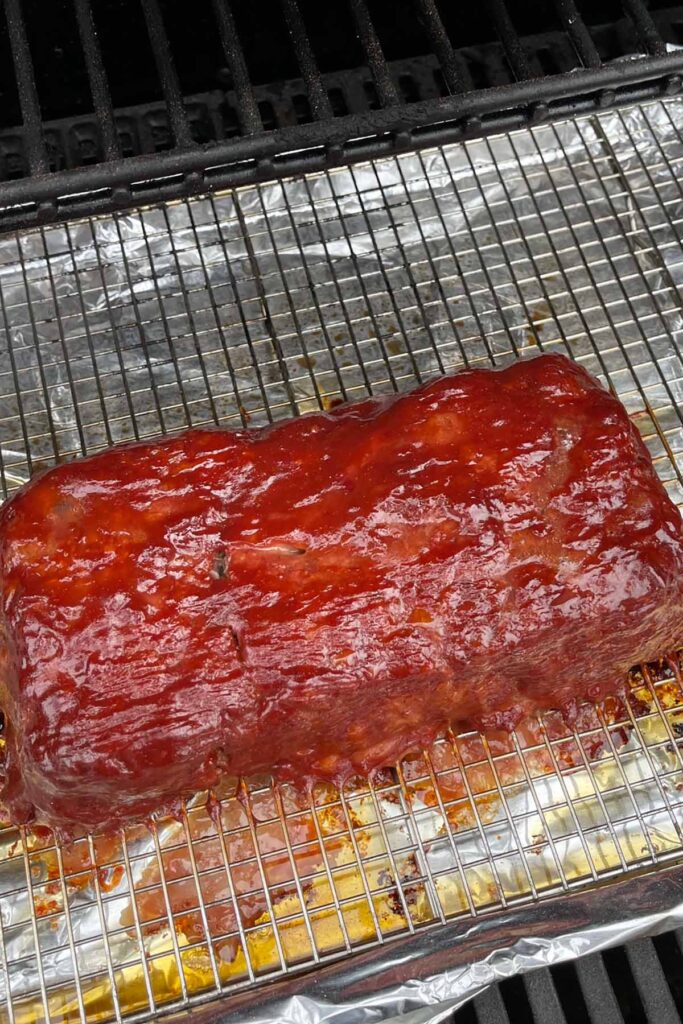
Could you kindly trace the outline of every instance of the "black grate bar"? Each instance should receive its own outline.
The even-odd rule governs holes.
[[[233,81],[233,86],[237,103],[237,114],[242,131],[247,135],[263,131],[262,119],[253,93],[249,73],[244,55],[237,33],[232,12],[226,0],[213,0],[213,6],[221,43]]]
[[[350,0],[350,5],[359,39],[367,59],[368,65],[372,74],[381,106],[386,107],[400,105],[400,99],[395,85],[390,73],[380,42],[364,0]]]
[[[342,146],[342,159],[351,161],[464,138],[463,134],[480,134],[482,121],[487,131],[502,130],[528,122],[528,107],[539,99],[555,102],[557,111],[593,110],[599,90],[629,88],[630,100],[662,95],[662,77],[683,68],[683,57],[676,53],[658,57],[648,56],[639,61],[639,84],[633,84],[629,78],[631,62],[613,61],[591,71],[567,72],[544,79],[540,89],[538,78],[449,97],[441,97],[390,108],[333,118],[324,125],[325,152],[321,151],[321,127],[319,122],[291,125],[286,129],[287,153],[283,153],[283,130],[218,141],[215,145],[134,155],[122,160],[3,181],[0,193],[0,222],[4,230],[12,226],[35,224],[38,208],[45,217],[44,204],[55,199],[59,204],[52,217],[69,217],[110,208],[110,199],[97,191],[137,183],[136,202],[177,198],[181,187],[169,178],[194,172],[208,173],[212,188],[237,187],[259,178],[315,171],[330,166],[329,147]],[[467,118],[481,119],[471,133],[466,130]],[[362,145],[355,143],[347,151],[343,147],[360,137],[365,137]],[[20,209],[21,204],[32,204],[30,208]],[[419,125],[419,135],[412,134]]]
[[[42,118],[24,20],[19,0],[5,0],[5,10],[10,43],[18,89],[20,106],[24,128],[26,153],[31,174],[38,175],[47,172],[49,168],[48,154],[42,129]]]
[[[526,992],[535,1020],[547,1024],[567,1024],[566,1018],[551,975],[547,968],[539,968],[531,971],[523,977]]]
[[[90,0],[74,0],[78,29],[82,45],[95,112],[97,116],[105,159],[116,159],[121,155],[118,137],[104,64],[91,9]]]
[[[586,957],[581,957],[576,961],[575,965],[581,991],[591,1020],[600,1024],[624,1024],[624,1020],[607,973],[603,960],[597,953]]]
[[[163,94],[168,113],[170,127],[177,147],[186,148],[191,145],[192,139],[186,115],[182,94],[174,65],[173,59],[161,12],[157,0],[144,0],[142,5],[148,33]]]
[[[434,53],[439,61],[448,90],[452,95],[462,92],[465,87],[462,74],[454,54],[453,48],[440,16],[434,0],[417,0],[417,5],[421,21]]]
[[[524,80],[532,77],[529,63],[516,30],[511,19],[504,0],[488,0],[488,6],[496,32],[502,44],[507,59],[514,76],[519,80]]]
[[[656,56],[667,54],[666,44],[660,35],[651,16],[642,0],[623,0],[624,7],[634,24],[640,39],[648,52]]]
[[[300,12],[297,0],[281,0],[285,21],[307,90],[311,111],[315,119],[321,120],[333,116],[333,112],[310,42],[306,27]]]
[[[490,987],[472,1000],[478,1024],[511,1024],[499,987],[495,985]]]
[[[638,939],[625,947],[630,968],[648,1019],[659,1024],[680,1024],[681,1019],[675,1005],[662,967],[651,939]]]
[[[586,68],[599,68],[602,61],[588,29],[583,20],[574,0],[555,0],[555,5],[559,16],[577,54]]]

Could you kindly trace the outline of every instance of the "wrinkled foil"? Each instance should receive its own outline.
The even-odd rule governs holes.
[[[420,379],[468,365],[497,365],[542,351],[565,351],[618,393],[637,423],[672,499],[682,505],[683,385],[681,288],[683,284],[682,101],[674,99],[214,195],[24,232],[0,239],[0,483],[7,496],[41,468],[113,443],[211,423],[254,426],[365,396],[408,388]],[[233,997],[195,1009],[199,1020],[271,1022],[403,1020],[436,1024],[492,981],[683,923],[681,876],[683,810],[677,800],[683,766],[671,729],[683,712],[676,698],[645,735],[629,724],[615,751],[604,751],[616,781],[606,799],[608,819],[621,822],[619,840],[635,851],[626,871],[615,870],[608,890],[590,884],[556,895],[558,878],[579,869],[586,841],[558,813],[553,843],[543,835],[548,815],[537,810],[563,803],[566,783],[558,773],[519,779],[494,834],[449,827],[420,789],[358,791],[347,798],[395,887],[375,911],[403,894],[401,879],[417,872],[415,935],[400,929],[385,942],[258,987],[225,988]],[[0,1001],[10,991],[20,1011],[45,988],[73,987],[74,970],[106,979],[141,956],[134,927],[120,927],[134,889],[149,879],[158,852],[190,826],[167,821],[129,836],[125,875],[103,868],[73,890],[62,883],[58,857],[48,841],[0,831]],[[502,887],[519,895],[516,905],[438,920],[438,905],[463,899],[456,867],[511,856]],[[539,898],[519,884],[518,848],[533,852]],[[169,929],[144,938],[145,954],[175,953]],[[35,916],[36,891],[55,901],[55,916]],[[491,885],[484,866],[469,874],[473,892]]]
[[[555,907],[545,915],[509,910],[506,922],[481,922],[455,935],[447,928],[432,937],[437,941],[421,944],[412,937],[409,948],[382,951],[381,965],[351,964],[336,978],[323,978],[312,996],[305,992],[269,998],[262,1006],[251,1007],[246,1003],[230,1013],[229,1006],[198,1011],[197,1024],[226,1024],[243,1020],[246,1024],[325,1024],[354,1024],[358,1021],[382,1021],[388,1024],[436,1024],[450,1020],[454,1012],[489,986],[524,972],[595,954],[615,946],[680,927],[683,922],[683,872],[675,870],[658,879],[642,878],[616,884],[610,889],[611,919],[596,904],[607,894],[594,892],[579,901],[579,906]],[[425,973],[425,962],[442,966],[438,973]]]

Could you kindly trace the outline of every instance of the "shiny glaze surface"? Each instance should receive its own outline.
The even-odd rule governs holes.
[[[36,819],[65,831],[111,827],[157,810],[229,773],[273,770],[289,777],[334,779],[387,764],[432,738],[448,724],[508,729],[534,708],[563,708],[619,688],[632,663],[660,655],[683,636],[683,530],[679,514],[656,477],[648,454],[622,406],[582,369],[561,356],[543,356],[497,371],[475,370],[442,377],[404,396],[362,403],[253,431],[194,430],[156,442],[124,446],[55,468],[36,478],[5,506],[0,517],[0,561],[5,637],[1,704],[7,713],[8,761],[4,801],[15,821]]]

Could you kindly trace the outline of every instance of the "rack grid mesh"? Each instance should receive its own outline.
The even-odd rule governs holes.
[[[434,374],[556,350],[577,359],[618,394],[639,427],[671,497],[683,505],[681,325],[683,104],[669,101],[122,214],[26,231],[0,240],[0,482],[6,497],[40,468],[117,443],[202,424],[257,426],[364,396],[402,390]],[[320,785],[310,797],[268,779],[230,780],[208,802],[201,795],[174,818],[60,845],[45,828],[0,830],[0,1018],[9,1022],[140,1019],[318,965],[458,917],[473,918],[649,869],[683,856],[683,683],[679,656],[671,653],[658,664],[633,670],[629,698],[583,709],[572,726],[551,712],[510,735],[451,735],[369,780],[353,780],[340,792]]]

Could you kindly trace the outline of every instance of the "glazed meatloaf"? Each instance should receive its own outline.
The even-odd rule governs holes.
[[[683,633],[683,532],[680,515],[657,478],[648,453],[622,405],[582,368],[559,355],[514,363],[502,371],[475,369],[439,378],[404,396],[365,401],[256,431],[193,430],[155,442],[130,444],[43,472],[5,505],[0,518],[0,558],[4,644],[0,705],[6,718],[7,758],[3,799],[14,821],[38,820],[65,832],[113,827],[172,805],[179,797],[213,785],[221,773],[247,774],[266,770],[301,781],[319,778],[337,780],[393,762],[408,750],[431,740],[449,724],[508,729],[535,709],[571,708],[623,686],[630,665],[670,650]]]

